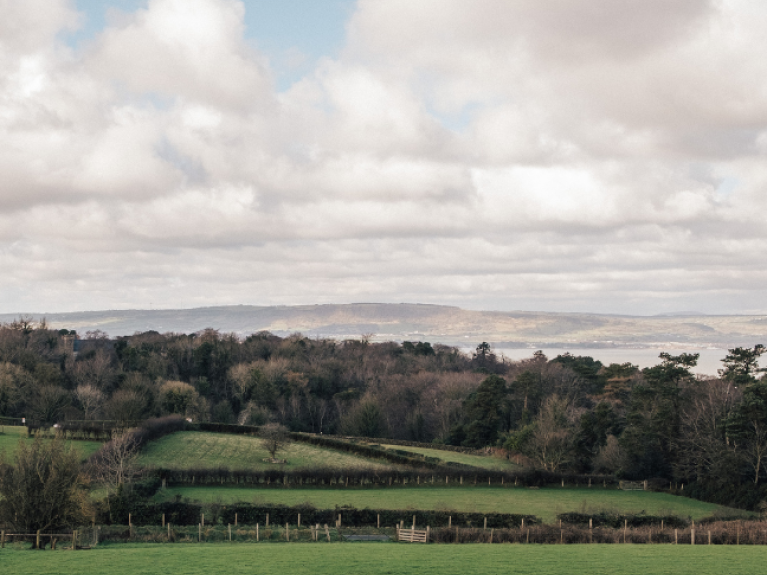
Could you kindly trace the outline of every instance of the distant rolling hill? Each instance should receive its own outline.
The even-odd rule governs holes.
[[[744,316],[670,315],[646,317],[572,313],[473,311],[450,306],[419,304],[378,304],[374,303],[284,306],[226,306],[176,310],[115,310],[44,314],[52,327],[74,329],[79,333],[99,329],[114,337],[149,330],[190,333],[207,328],[244,335],[265,330],[281,336],[297,332],[313,337],[356,338],[369,333],[374,341],[393,340],[419,340],[456,345],[473,345],[482,340],[506,347],[575,347],[594,348],[615,346],[654,347],[665,345],[727,347],[738,345],[752,345],[767,340],[767,316]],[[0,322],[9,322],[23,314],[40,320],[42,313],[0,314]]]

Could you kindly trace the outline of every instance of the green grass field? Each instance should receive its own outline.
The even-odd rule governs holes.
[[[0,436],[0,452],[4,451],[8,454],[13,454],[17,448],[19,440],[22,439],[26,442],[31,443],[35,439],[27,437],[27,431],[25,426],[2,426]],[[67,444],[72,445],[81,452],[83,460],[100,448],[102,442],[94,441],[68,441]]]
[[[225,465],[231,469],[265,469],[269,468],[292,469],[307,467],[329,467],[341,469],[358,468],[389,468],[388,464],[352,455],[297,442],[290,444],[286,450],[277,453],[277,457],[287,459],[287,464],[269,464],[262,460],[270,456],[264,448],[260,439],[247,436],[194,431],[173,433],[149,444],[140,455],[139,463],[146,466],[185,469],[200,467],[212,468]]]
[[[536,573],[542,575],[648,575],[653,574],[676,575],[751,575],[760,571],[767,556],[767,548],[752,546],[599,545],[500,545],[476,544],[454,545],[387,543],[291,543],[287,544],[133,544],[102,546],[90,551],[35,552],[11,549],[0,550],[0,564],[4,573],[19,575],[164,575],[171,573],[190,575],[208,575],[212,573],[274,575],[420,575],[433,573],[440,575],[510,575]]]
[[[255,489],[228,487],[179,487],[165,489],[156,496],[159,500],[172,499],[177,495],[206,503],[218,501],[229,503],[237,501],[294,505],[308,502],[318,508],[332,508],[343,505],[350,505],[358,508],[385,509],[429,509],[471,512],[493,512],[527,514],[535,515],[545,522],[554,522],[558,513],[577,511],[586,512],[613,511],[623,513],[673,514],[698,520],[722,508],[717,505],[662,493],[578,488],[550,488],[535,490],[523,488],[482,487],[405,487],[362,489],[277,488]]]
[[[436,449],[417,447],[405,446],[382,444],[382,447],[392,450],[397,450],[410,452],[431,457],[436,457],[446,462],[454,462],[486,469],[502,471],[512,471],[522,469],[519,465],[504,459],[494,457],[475,455]]]

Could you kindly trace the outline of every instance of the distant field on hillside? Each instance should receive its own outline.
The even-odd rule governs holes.
[[[229,487],[175,487],[159,492],[156,498],[160,500],[173,499],[176,495],[205,503],[219,501],[227,503],[236,501],[296,505],[309,502],[317,508],[332,508],[348,505],[358,508],[385,509],[425,509],[528,514],[534,515],[546,522],[554,522],[558,513],[577,511],[589,513],[608,511],[623,513],[673,514],[698,520],[723,508],[713,504],[662,493],[579,488],[550,488],[540,489],[489,487],[427,487],[423,486],[363,489],[279,488],[252,489]]]
[[[275,575],[382,575],[386,574],[493,575],[500,573],[511,575],[535,573],[542,575],[645,575],[654,574],[675,575],[722,575],[751,575],[763,569],[766,548],[757,546],[591,545],[499,545],[477,544],[447,545],[422,545],[359,542],[355,543],[167,544],[122,544],[103,546],[85,552],[34,552],[11,549],[0,550],[0,560],[5,572],[17,575],[134,575],[165,575],[169,573],[182,573],[186,575],[208,575],[212,573]]]
[[[0,452],[4,451],[9,454],[15,453],[20,439],[22,439],[26,442],[31,444],[35,439],[27,437],[27,429],[23,426],[0,426]],[[67,445],[72,445],[81,452],[84,459],[100,448],[102,442],[94,441],[67,441]]]
[[[451,451],[427,448],[396,445],[382,444],[382,446],[390,450],[397,450],[410,452],[431,457],[435,457],[447,462],[454,462],[486,469],[504,471],[512,471],[521,469],[520,466],[505,459],[489,456],[474,455]]]
[[[218,433],[189,431],[173,433],[149,444],[143,451],[139,459],[140,464],[146,466],[184,469],[197,468],[212,468],[223,466],[233,469],[262,469],[275,468],[288,470],[309,467],[326,467],[342,469],[367,468],[389,469],[390,465],[350,454],[296,442],[289,445],[286,450],[278,452],[277,457],[288,460],[286,464],[269,464],[262,460],[270,455],[264,448],[260,439],[248,436]]]

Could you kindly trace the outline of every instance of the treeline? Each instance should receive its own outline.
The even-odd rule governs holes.
[[[605,474],[627,479],[660,479],[699,498],[756,509],[767,496],[761,487],[767,474],[767,385],[757,364],[764,347],[731,349],[723,360],[721,378],[694,377],[697,354],[661,355],[657,366],[641,370],[629,363],[605,365],[589,357],[565,354],[552,359],[539,352],[526,360],[511,362],[496,356],[485,342],[470,356],[455,348],[423,342],[373,343],[364,340],[311,339],[298,334],[283,338],[264,332],[243,338],[209,329],[193,334],[147,332],[111,339],[98,331],[80,335],[68,330],[56,330],[22,319],[0,327],[0,418],[22,418],[43,426],[75,420],[112,420],[125,422],[175,414],[196,423],[236,426],[279,422],[293,432],[364,437],[497,450],[521,463],[552,473]]]

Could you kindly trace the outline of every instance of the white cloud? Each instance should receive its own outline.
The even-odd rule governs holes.
[[[0,256],[3,311],[198,305],[217,303],[296,303],[363,300],[443,302],[474,307],[607,311],[637,313],[695,308],[713,312],[763,310],[763,274],[757,257],[765,236],[767,121],[767,77],[762,72],[767,10],[756,1],[631,0],[540,3],[529,0],[386,0],[361,0],[348,25],[347,46],[337,60],[326,59],[291,89],[277,94],[267,60],[244,41],[243,4],[234,0],[151,0],[146,8],[112,21],[94,40],[75,51],[60,42],[61,31],[75,29],[80,19],[68,1],[0,2],[0,207]]]

